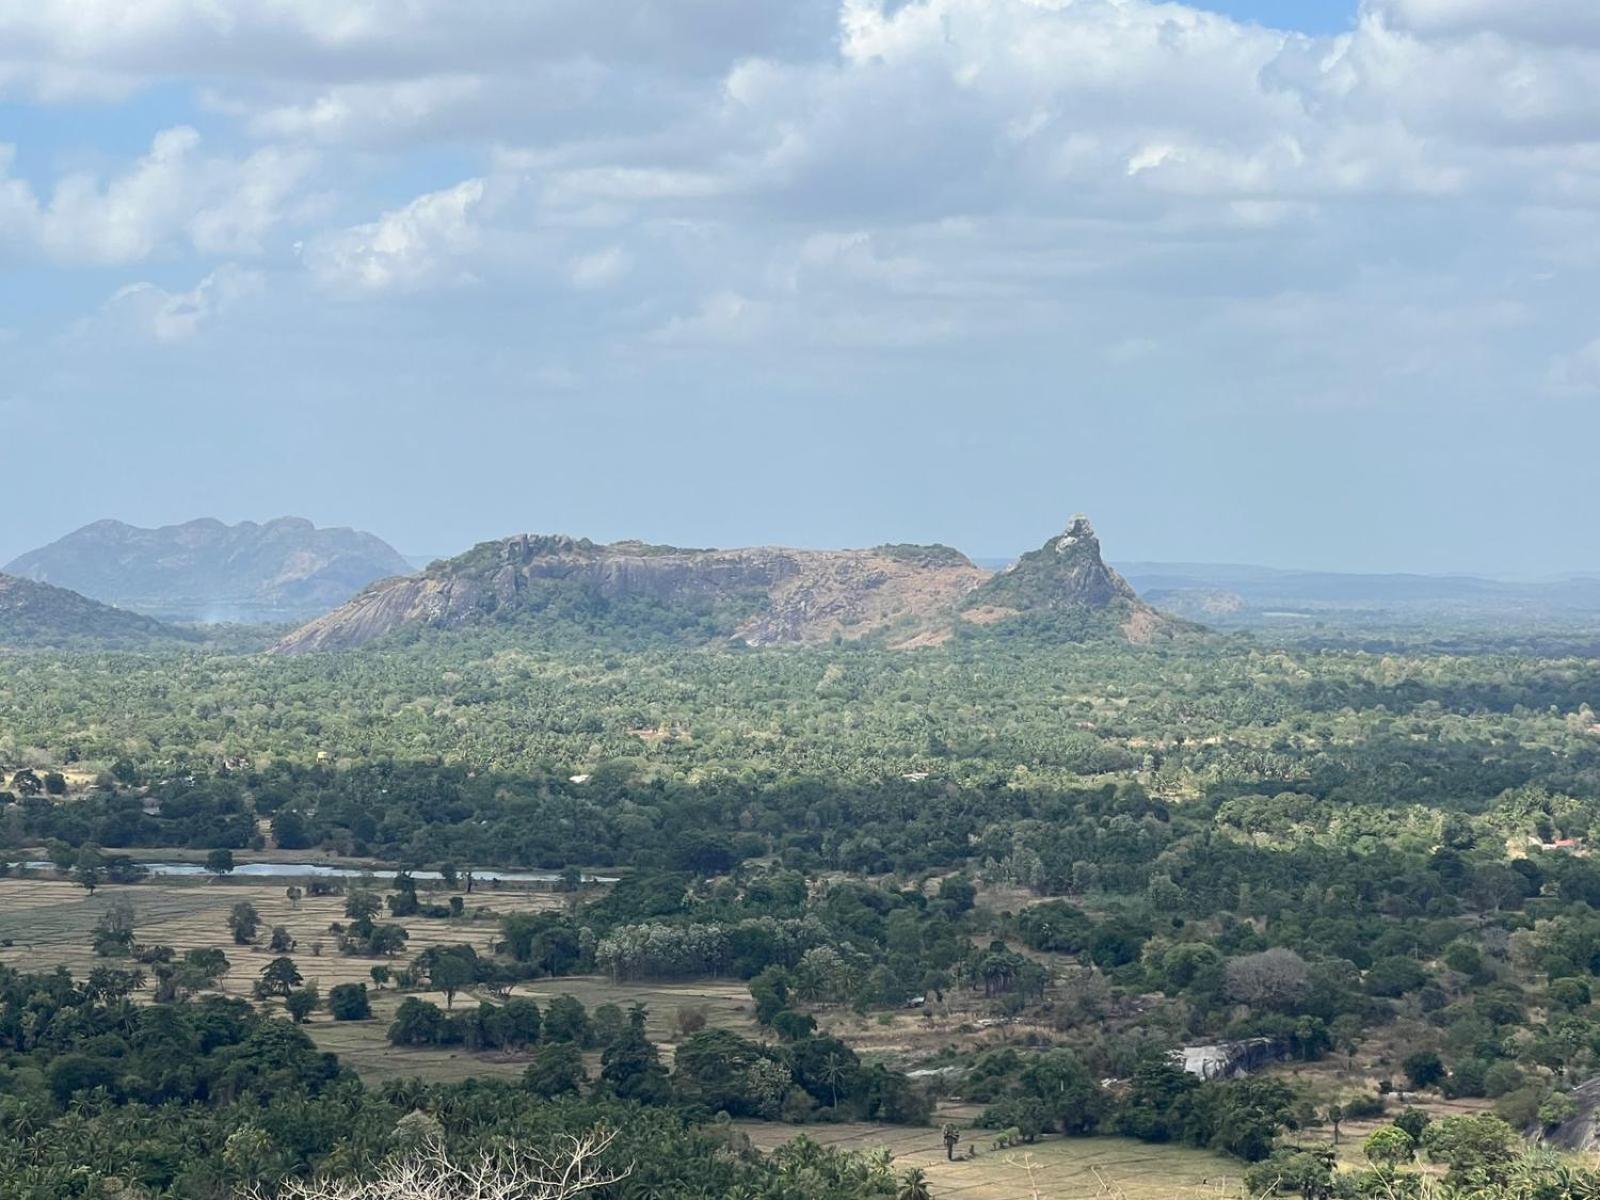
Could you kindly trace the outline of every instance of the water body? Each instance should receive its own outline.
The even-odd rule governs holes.
[[[393,876],[397,869],[392,867],[369,868],[311,863],[242,863],[234,867],[231,877],[359,879],[369,877]],[[463,888],[469,870],[475,884],[490,883],[556,883],[562,878],[559,872],[465,868],[459,872]],[[150,861],[136,863],[155,877],[202,877],[210,874],[203,864],[194,862]],[[442,873],[430,870],[413,870],[409,874],[419,882],[443,880]],[[28,861],[19,865],[28,870],[52,871],[57,867],[48,861]],[[610,884],[618,882],[616,877],[585,874],[581,878],[584,883]]]

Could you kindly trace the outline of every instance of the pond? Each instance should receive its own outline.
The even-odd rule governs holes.
[[[369,868],[315,863],[240,863],[234,867],[230,877],[261,878],[321,878],[354,879],[395,875],[396,867]],[[460,868],[459,873],[463,887],[469,870],[475,884],[494,883],[556,883],[562,878],[561,873],[548,871],[474,868]],[[155,877],[202,877],[211,874],[201,862],[141,861],[136,864]],[[443,880],[442,873],[432,870],[412,870],[410,875],[420,882]],[[57,868],[49,861],[27,861],[18,865],[28,870],[51,871]],[[593,884],[609,884],[617,882],[616,877],[582,874],[582,882]]]

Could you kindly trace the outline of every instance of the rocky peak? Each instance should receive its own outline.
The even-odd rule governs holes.
[[[1173,623],[1148,606],[1116,571],[1103,562],[1099,540],[1087,516],[1075,515],[1061,534],[1056,535],[971,594],[964,605],[969,619],[990,623],[1001,618],[1048,614],[1073,614],[1078,618],[1102,624],[1101,613],[1130,640],[1147,640],[1173,628]]]
[[[1092,553],[1097,559],[1100,554],[1099,542],[1089,518],[1082,514],[1076,514],[1065,529],[1054,541],[1053,545],[1058,555],[1065,555],[1069,553]]]

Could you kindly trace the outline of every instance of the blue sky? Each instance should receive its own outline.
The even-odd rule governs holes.
[[[1209,0],[1198,6],[1246,22],[1252,22],[1272,28],[1289,29],[1317,35],[1331,35],[1348,32],[1355,23],[1358,5],[1351,0]]]
[[[44,0],[0,12],[0,441],[41,466],[0,508],[0,561],[104,515],[144,524],[296,514],[375,530],[408,552],[443,553],[521,529],[711,545],[939,540],[988,556],[1039,544],[1077,510],[1091,512],[1113,556],[1358,569],[1537,573],[1597,569],[1589,449],[1600,440],[1600,160],[1600,8],[1587,0],[1509,6],[1486,0],[1156,3],[1145,0],[692,1],[666,22],[653,0],[370,4],[362,0],[179,0],[143,6]]]

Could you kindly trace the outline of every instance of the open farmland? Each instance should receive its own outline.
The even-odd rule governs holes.
[[[386,960],[339,955],[329,925],[344,920],[344,896],[307,896],[291,904],[282,881],[163,881],[100,889],[92,896],[70,881],[45,878],[0,877],[0,943],[0,962],[26,970],[47,970],[61,964],[80,979],[97,967],[128,965],[127,960],[98,958],[89,946],[94,925],[115,901],[133,905],[137,940],[146,945],[165,944],[180,952],[202,947],[222,948],[233,966],[216,991],[248,999],[260,969],[277,956],[265,947],[273,926],[284,925],[297,943],[291,956],[305,980],[324,992],[341,983],[371,983],[370,968]],[[516,1076],[523,1071],[527,1056],[449,1048],[391,1048],[386,1029],[403,998],[413,995],[445,1006],[445,996],[425,990],[400,993],[392,988],[372,991],[373,1019],[357,1022],[335,1022],[324,1010],[314,1014],[306,1029],[321,1048],[332,1051],[369,1080],[415,1076],[446,1083],[476,1076]],[[737,981],[713,980],[669,984],[615,983],[601,976],[574,976],[517,985],[512,994],[529,996],[543,1005],[557,995],[573,994],[590,1010],[608,1002],[624,1009],[642,1003],[649,1011],[647,1033],[669,1056],[679,1009],[703,1011],[708,1023],[752,1036],[756,1030],[746,989]],[[459,919],[408,918],[404,923],[410,935],[406,952],[392,964],[399,966],[432,946],[466,943],[486,955],[501,935],[495,915],[470,916],[481,906],[496,914],[561,908],[564,898],[550,892],[505,890],[475,893],[467,917]],[[255,946],[236,946],[226,925],[231,908],[242,900],[253,904],[262,916],[262,932]],[[456,995],[456,1006],[478,1003],[479,995],[471,988]]]
[[[979,1148],[977,1158],[947,1161],[937,1122],[931,1127],[900,1127],[863,1123],[796,1127],[746,1122],[740,1126],[758,1148],[771,1149],[799,1135],[831,1148],[866,1151],[884,1148],[892,1152],[896,1169],[922,1168],[940,1200],[1029,1200],[1036,1192],[1053,1200],[1197,1200],[1201,1197],[1230,1197],[1243,1195],[1241,1164],[1207,1152],[1116,1137],[1073,1138],[1047,1137],[1033,1145],[993,1151],[988,1131],[964,1130],[960,1153],[970,1144]]]
[[[274,926],[286,926],[297,945],[291,956],[304,977],[325,990],[343,982],[370,982],[370,970],[379,960],[338,955],[329,925],[344,921],[344,896],[303,897],[296,905],[287,898],[284,882],[150,882],[124,887],[103,887],[91,896],[75,884],[64,880],[0,877],[0,942],[9,939],[13,945],[0,947],[0,961],[36,971],[62,964],[79,978],[96,967],[126,963],[97,957],[90,947],[91,932],[103,913],[118,899],[133,905],[137,942],[168,945],[180,953],[198,947],[222,948],[233,965],[219,989],[226,994],[248,997],[259,970],[275,956],[265,946]],[[499,921],[491,917],[473,919],[470,914],[481,905],[497,913],[558,908],[562,899],[552,893],[505,891],[474,895],[466,918],[455,920],[411,918],[405,922],[410,938],[402,962],[435,945],[468,944],[485,953],[499,937]],[[253,904],[263,920],[257,946],[235,946],[227,925],[230,909],[242,900]]]

